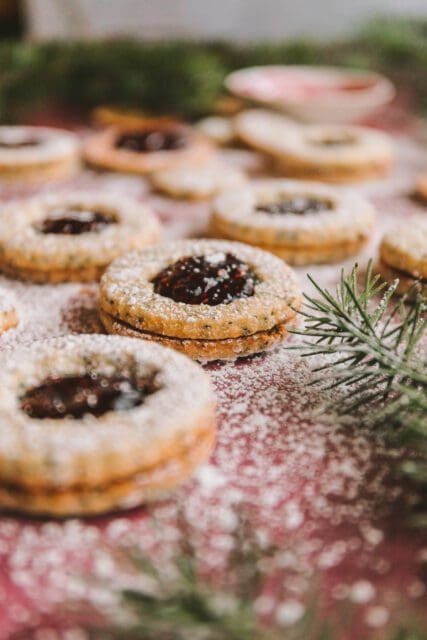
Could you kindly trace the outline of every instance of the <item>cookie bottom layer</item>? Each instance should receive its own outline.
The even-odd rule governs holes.
[[[392,160],[379,163],[370,163],[368,162],[364,165],[325,167],[319,165],[307,163],[298,163],[290,159],[275,157],[274,162],[275,171],[279,174],[291,178],[322,181],[337,183],[358,182],[377,179],[382,177],[390,171]]]
[[[78,171],[80,164],[75,157],[71,157],[62,160],[25,166],[0,166],[0,183],[4,183],[17,184],[17,183],[30,184],[54,180],[62,180],[70,177]]]
[[[270,252],[279,257],[289,264],[293,265],[324,264],[338,262],[359,252],[367,242],[367,238],[360,238],[352,242],[346,241],[332,245],[322,246],[293,247],[280,245],[257,243],[257,245],[246,238],[229,235],[225,229],[211,223],[210,228],[210,233],[212,237],[243,242]]]
[[[159,499],[165,496],[188,478],[196,468],[204,462],[209,456],[213,446],[216,430],[212,426],[211,430],[201,435],[193,446],[177,458],[173,458],[152,469],[135,475],[127,479],[97,488],[73,489],[61,491],[51,491],[47,492],[39,491],[31,492],[20,487],[0,485],[0,509],[38,515],[61,517],[70,516],[89,516],[120,509],[127,509],[135,507],[143,503]]]
[[[23,267],[13,266],[6,263],[0,262],[0,271],[9,277],[20,280],[33,282],[41,284],[48,283],[54,284],[66,282],[94,282],[100,279],[107,265],[101,266],[95,266],[78,269],[57,269],[53,268],[49,270],[31,269]]]
[[[414,299],[419,294],[427,300],[427,280],[423,279],[417,279],[411,275],[388,265],[383,260],[379,260],[377,266],[377,270],[385,281],[391,284],[394,280],[398,279],[399,281],[396,291],[397,294],[402,295],[409,295],[409,299]]]
[[[154,341],[184,353],[190,357],[197,360],[235,359],[235,358],[260,352],[269,349],[283,341],[288,336],[287,323],[282,323],[267,331],[263,331],[247,336],[232,338],[213,340],[183,339],[170,337],[141,331],[101,310],[100,316],[106,330],[110,333]]]

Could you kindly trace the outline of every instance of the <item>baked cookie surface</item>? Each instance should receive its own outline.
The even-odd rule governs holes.
[[[22,201],[18,201],[4,207],[0,214],[0,269],[9,276],[39,282],[90,281],[98,279],[108,264],[116,257],[127,251],[157,242],[160,234],[160,226],[156,218],[149,208],[135,201],[116,196],[76,193],[69,195],[41,196]]]
[[[85,159],[89,164],[99,168],[115,171],[140,174],[144,174],[180,163],[195,162],[204,162],[212,154],[212,147],[207,138],[190,127],[181,123],[159,119],[145,122],[137,127],[115,128],[106,129],[90,137],[84,147],[83,154]]]
[[[64,130],[45,127],[25,126],[0,126],[0,181],[9,182],[33,182],[58,179],[67,177],[77,170],[79,161],[79,145],[78,138],[73,134]]]
[[[19,321],[15,297],[12,292],[0,286],[0,335],[6,331],[17,326]]]
[[[151,180],[156,189],[173,197],[194,200],[207,199],[227,189],[243,186],[246,182],[245,175],[239,170],[215,160],[201,164],[190,164],[162,169],[151,174]]]
[[[427,172],[426,172],[418,178],[415,188],[415,193],[423,202],[427,203]]]
[[[393,279],[399,278],[399,292],[404,293],[408,291],[414,286],[425,295],[427,280],[427,220],[425,216],[419,215],[407,220],[404,224],[400,223],[391,228],[383,237],[380,247],[380,270],[387,279],[394,275]]]
[[[139,334],[153,340],[167,340],[169,345],[190,353],[195,357],[200,347],[200,359],[209,351],[209,359],[220,357],[233,357],[233,345],[240,356],[261,350],[258,345],[265,342],[268,347],[284,338],[287,324],[292,322],[300,295],[293,272],[287,265],[269,253],[239,243],[208,240],[186,240],[169,243],[160,247],[132,253],[114,261],[102,278],[100,293],[101,316],[107,329],[113,332]],[[218,347],[218,354],[227,351],[230,355],[224,356],[216,354],[214,347]]]
[[[298,125],[279,115],[260,110],[246,112],[236,117],[236,129],[239,136],[248,144],[269,155],[273,158],[277,172],[286,176],[302,179],[332,182],[353,182],[381,177],[389,170],[393,161],[393,149],[390,137],[385,133],[365,127],[346,125]]]
[[[235,140],[235,134],[233,120],[234,119],[220,116],[209,116],[196,123],[197,129],[214,143],[218,145],[225,145],[232,144]]]
[[[3,427],[0,436],[0,506],[42,513],[92,513],[117,507],[129,507],[164,493],[186,478],[209,454],[215,434],[215,403],[208,376],[190,360],[172,350],[154,344],[122,337],[87,335],[53,339],[14,351],[1,373],[0,412]]]
[[[215,198],[210,224],[212,233],[218,236],[247,243],[265,249],[294,264],[333,262],[357,252],[370,236],[375,221],[375,211],[371,204],[358,194],[317,183],[289,180],[272,179],[258,181],[241,189],[231,190]]]

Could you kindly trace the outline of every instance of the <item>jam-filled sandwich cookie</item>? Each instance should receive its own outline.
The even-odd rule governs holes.
[[[209,198],[225,190],[241,186],[246,183],[245,175],[239,170],[219,161],[214,160],[201,164],[187,164],[163,169],[153,173],[151,177],[152,182],[156,189],[172,197],[193,200],[201,200]]]
[[[17,326],[18,324],[18,313],[16,307],[16,301],[14,295],[10,291],[0,287],[0,335],[8,330]]]
[[[275,179],[260,181],[244,188],[221,194],[215,200],[210,224],[212,235],[258,246],[275,254],[293,264],[325,263],[338,261],[359,251],[370,236],[374,224],[375,214],[373,206],[358,194],[316,183]]]
[[[203,136],[190,127],[178,122],[161,120],[146,121],[145,125],[129,128],[110,128],[95,134],[88,140],[84,148],[84,158],[90,164],[99,168],[115,171],[141,174],[145,174],[177,163],[196,162],[201,162],[208,158],[212,152],[211,143]]]
[[[25,126],[0,126],[0,182],[34,182],[68,177],[78,168],[79,152],[79,145],[78,138],[70,132],[52,128]]]
[[[108,332],[138,337],[156,341],[184,352],[194,358],[204,360],[235,358],[264,350],[282,341],[287,336],[287,326],[293,321],[299,301],[299,292],[292,270],[280,260],[269,253],[238,243],[209,240],[189,240],[170,243],[163,246],[129,254],[115,261],[102,277],[100,296],[101,318]]]
[[[389,136],[385,133],[364,127],[345,125],[321,125],[299,126],[292,123],[278,115],[263,115],[261,119],[256,111],[244,113],[236,118],[236,129],[239,135],[246,143],[271,156],[277,172],[288,177],[333,182],[349,182],[373,179],[383,176],[391,167],[393,160],[393,149]]]
[[[0,214],[0,270],[9,276],[40,283],[77,281],[84,282],[98,280],[108,264],[124,252],[156,243],[160,234],[159,224],[153,213],[146,206],[134,201],[107,195],[74,194],[69,195],[41,196],[7,205]]]
[[[128,508],[161,497],[189,477],[194,469],[209,456],[215,436],[215,403],[209,379],[202,369],[181,354],[151,343],[118,337],[119,336],[72,336],[36,343],[31,348],[16,350],[0,373],[0,508],[39,514],[62,516],[74,514],[89,515],[120,508]]]
[[[419,293],[427,299],[427,219],[423,216],[415,216],[393,227],[384,235],[380,247],[379,271],[387,281],[400,280],[396,291],[401,294],[411,293],[412,294]]]

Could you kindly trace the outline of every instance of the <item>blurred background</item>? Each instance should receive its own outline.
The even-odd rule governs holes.
[[[421,14],[427,10],[427,0],[358,0],[354,2],[347,0],[305,0],[295,3],[295,0],[176,0],[22,0],[4,0],[0,3],[12,12],[20,9],[29,33],[33,38],[70,37],[74,36],[97,37],[128,34],[146,39],[170,37],[222,38],[243,41],[248,41],[306,36],[325,38],[350,34],[359,26],[374,16],[383,15]]]
[[[111,105],[157,115],[163,113],[194,119],[217,110],[218,102],[224,94],[224,79],[232,70],[253,65],[282,64],[334,65],[378,71],[390,77],[400,90],[399,95],[411,109],[427,113],[427,0],[266,0],[80,0],[0,0],[0,122],[42,122],[46,117],[53,124],[58,111],[58,121],[65,122],[72,112],[81,122],[99,105]]]

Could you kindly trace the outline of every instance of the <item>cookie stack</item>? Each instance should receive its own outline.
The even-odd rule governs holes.
[[[205,240],[188,240],[170,243],[154,248],[128,254],[112,263],[101,280],[100,298],[101,318],[107,330],[111,333],[141,338],[171,347],[199,360],[229,359],[258,352],[278,344],[287,336],[289,326],[293,323],[300,298],[299,291],[293,271],[282,261],[269,253],[240,243]]]
[[[215,199],[210,225],[213,236],[236,240],[260,247],[277,255],[289,263],[298,265],[336,262],[358,252],[369,239],[374,225],[375,213],[373,206],[357,193],[338,189],[318,183],[275,179],[258,181],[251,186],[226,192]]]
[[[343,183],[356,182],[383,177],[390,169],[393,161],[394,153],[390,138],[387,134],[365,127],[345,125],[299,125],[280,115],[263,110],[248,110],[236,117],[235,126],[237,135],[249,146],[261,151],[271,158],[275,171],[283,176],[301,179]]]
[[[196,364],[178,353],[151,343],[123,338],[91,335],[87,336],[69,336],[38,343],[29,348],[17,349],[9,358],[0,375],[0,508],[42,515],[61,516],[72,514],[91,515],[120,508],[128,508],[163,496],[183,481],[209,456],[215,437],[215,402],[209,378]]]

